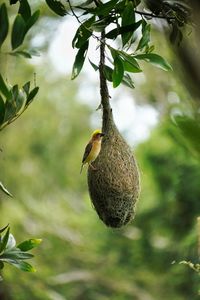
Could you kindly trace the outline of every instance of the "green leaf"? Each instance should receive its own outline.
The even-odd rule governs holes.
[[[5,3],[3,3],[0,8],[0,47],[1,47],[3,43],[6,38],[8,33],[9,25],[7,10]]]
[[[28,96],[30,88],[30,81],[29,81],[25,83],[23,87],[22,87],[27,96]]]
[[[126,71],[135,73],[142,72],[142,71],[136,59],[132,56],[122,51],[119,52],[120,55],[123,59],[124,70]]]
[[[42,240],[40,239],[31,239],[27,240],[19,244],[17,247],[18,248],[22,251],[26,252],[27,251],[31,250],[31,249],[36,247],[40,244]]]
[[[31,27],[35,24],[39,17],[40,13],[40,11],[38,10],[34,12],[32,16],[28,19],[26,23],[25,34],[26,34]]]
[[[6,247],[9,237],[10,228],[8,227],[6,232],[0,242],[0,253],[2,253]]]
[[[8,241],[6,246],[5,251],[7,251],[15,247],[16,245],[16,241],[13,235],[10,233],[9,236]]]
[[[28,106],[31,102],[38,92],[39,91],[39,87],[36,87],[32,90],[31,91],[27,98],[26,102],[26,106]]]
[[[142,36],[139,42],[136,50],[142,49],[143,48],[148,45],[148,44],[150,40],[150,33],[151,27],[149,23],[148,25],[144,19],[142,22]]]
[[[6,194],[12,197],[12,195],[5,187],[2,183],[1,181],[0,184],[0,190],[1,190]]]
[[[12,50],[13,50],[20,46],[23,42],[25,36],[26,24],[24,20],[21,15],[18,14],[15,19],[12,30],[11,36],[11,40]]]
[[[36,272],[35,268],[33,268],[33,266],[26,262],[22,261],[9,260],[7,261],[6,262],[16,267],[22,271],[29,272]]]
[[[21,14],[21,15],[26,22],[31,16],[31,9],[27,0],[22,0],[24,1],[20,1],[20,4],[18,13]]]
[[[103,18],[105,19],[101,19],[96,21],[92,23],[91,28],[94,31],[98,32],[102,32],[105,28],[108,25],[115,19],[113,18]]]
[[[123,78],[124,74],[124,70],[123,63],[119,56],[116,56],[115,60],[114,58],[114,68],[112,76],[113,86],[115,89],[120,84]]]
[[[46,0],[46,2],[50,9],[55,13],[60,16],[65,16],[67,12],[64,6],[60,1],[52,0]]]
[[[11,90],[12,94],[12,100],[14,103],[15,108],[16,108],[15,112],[17,115],[18,110],[19,112],[22,107],[25,101],[23,93],[19,90],[18,85],[14,85]]]
[[[154,65],[166,71],[168,71],[172,70],[172,68],[170,64],[162,57],[159,55],[152,53],[148,53],[146,54],[142,54],[134,55],[134,58],[141,60],[143,60],[149,62]]]
[[[35,256],[30,253],[24,252],[19,249],[15,248],[11,248],[11,249],[5,251],[0,257],[1,260],[6,261],[9,259],[10,260],[19,260],[30,259],[34,257]]]
[[[87,41],[92,34],[92,31],[91,26],[95,19],[95,17],[94,16],[87,20],[82,24],[80,26],[77,30],[75,35],[72,41],[72,47],[81,48]]]
[[[96,72],[99,68],[96,64],[95,64],[89,59],[88,59],[91,65]]]
[[[135,87],[133,82],[129,74],[125,73],[122,80],[122,84],[123,84],[130,88],[134,89]]]
[[[94,11],[96,15],[101,16],[107,16],[112,9],[116,7],[115,6],[119,0],[113,0],[109,1],[104,4],[99,5],[99,7],[97,7]]]
[[[112,78],[113,70],[112,68],[106,65],[104,65],[104,70],[103,68],[104,75],[108,81],[112,82]]]
[[[0,263],[0,270],[4,268],[4,264],[1,260]],[[0,276],[0,280],[1,282],[1,278]]]
[[[132,35],[137,29],[141,24],[142,22],[141,20],[137,22],[130,25],[127,25],[122,27],[116,28],[108,32],[105,36],[106,38],[111,39],[115,39],[118,35],[130,32],[131,34]]]
[[[135,17],[133,1],[132,3],[130,0],[123,11],[122,16],[122,27],[124,27],[128,25],[134,24],[135,22]],[[121,34],[122,36],[122,41],[123,47],[127,44],[133,35],[133,32],[131,31],[129,32],[125,32]]]
[[[10,5],[15,4],[20,0],[10,0]]]
[[[9,224],[6,225],[6,226],[0,229],[0,235],[2,233],[8,228]]]
[[[0,127],[3,123],[5,114],[5,104],[2,97],[1,96],[0,94]]]
[[[7,98],[7,100],[5,104],[5,113],[4,122],[10,122],[18,113],[21,109],[25,103],[25,98],[23,93],[20,89],[19,91],[18,85],[14,85],[11,89],[11,97]]]
[[[31,54],[29,52],[25,51],[17,51],[13,52],[8,53],[13,56],[22,56],[26,58],[32,58]]]
[[[0,73],[0,90],[5,97],[8,98],[11,96],[11,93],[4,80],[2,76],[1,75]]]
[[[82,47],[81,47],[76,55],[75,60],[73,65],[72,76],[71,78],[72,80],[76,78],[79,74],[83,66],[87,52],[89,44],[88,40]]]

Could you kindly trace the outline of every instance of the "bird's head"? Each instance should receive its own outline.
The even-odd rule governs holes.
[[[102,133],[102,131],[100,129],[95,130],[92,134],[92,140],[99,140],[106,134]]]

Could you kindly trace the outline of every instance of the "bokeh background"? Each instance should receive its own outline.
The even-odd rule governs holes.
[[[178,263],[184,260],[198,263],[198,241],[197,218],[200,211],[200,172],[199,157],[182,134],[174,119],[177,114],[185,114],[192,115],[197,108],[180,77],[181,68],[160,27],[154,26],[152,38],[158,53],[168,59],[174,68],[174,72],[167,73],[146,64],[143,65],[144,74],[135,74],[135,91],[122,86],[115,91],[109,86],[112,97],[111,103],[117,125],[136,155],[141,174],[142,191],[137,207],[137,212],[134,222],[121,229],[107,228],[99,219],[89,199],[87,187],[86,170],[79,174],[83,151],[92,130],[101,126],[101,112],[96,110],[100,101],[98,75],[87,65],[77,80],[71,82],[70,73],[75,53],[71,46],[71,39],[78,25],[69,16],[58,18],[40,1],[34,1],[33,6],[40,7],[42,14],[40,20],[31,31],[26,42],[30,47],[39,49],[40,55],[31,60],[0,54],[1,70],[10,82],[22,84],[27,80],[36,81],[40,88],[37,98],[20,118],[1,132],[0,149],[0,168],[1,179],[14,197],[9,198],[1,194],[0,201],[0,228],[10,222],[11,229],[18,242],[28,238],[42,238],[42,244],[33,251],[35,257],[32,261],[38,272],[31,274],[22,272],[8,265],[3,270],[4,281],[0,283],[1,299],[30,300],[80,300],[183,300],[198,299],[199,279],[198,274],[186,265]],[[97,52],[91,50],[90,54],[95,61]],[[10,14],[16,14],[15,9],[10,7]]]

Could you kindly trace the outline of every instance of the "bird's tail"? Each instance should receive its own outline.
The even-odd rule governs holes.
[[[84,164],[81,165],[80,174],[82,173],[83,166]]]

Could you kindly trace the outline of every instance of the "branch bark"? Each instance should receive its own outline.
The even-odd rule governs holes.
[[[104,73],[105,59],[105,31],[103,31],[101,35],[100,52],[99,74],[100,78],[100,87],[101,103],[103,110],[103,127],[102,125],[103,131],[104,131],[108,129],[110,122],[111,124],[113,119],[112,115],[112,111],[109,100],[110,100],[109,92],[107,84],[107,81]]]

